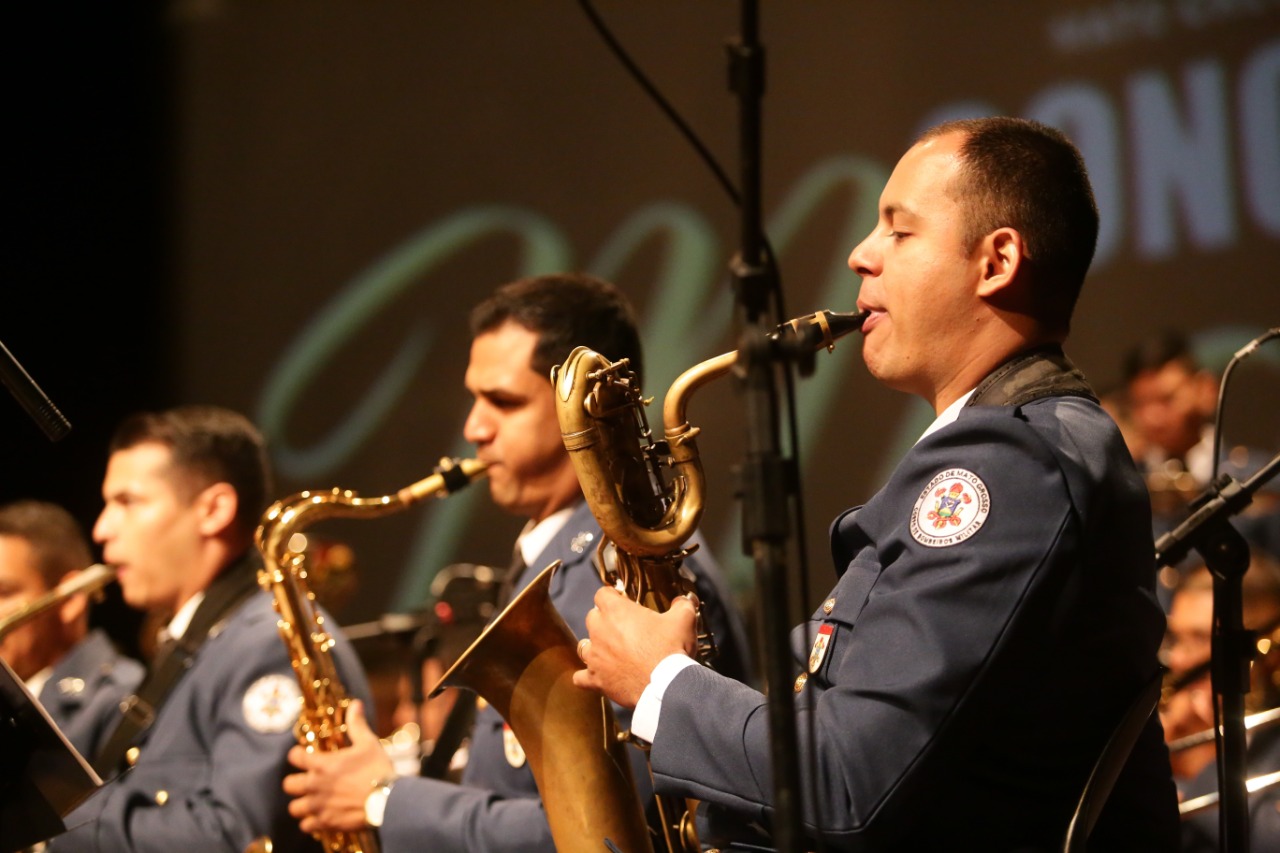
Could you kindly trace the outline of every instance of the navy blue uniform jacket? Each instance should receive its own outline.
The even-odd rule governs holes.
[[[256,591],[225,620],[217,634],[205,641],[141,740],[138,762],[106,785],[64,819],[70,831],[50,841],[51,851],[156,853],[220,851],[241,853],[255,837],[270,835],[275,851],[320,850],[317,842],[302,833],[287,811],[288,798],[280,786],[290,768],[285,755],[296,742],[292,727],[298,716],[296,680],[286,647],[279,634],[271,595]],[[338,636],[333,652],[338,671],[350,696],[371,702],[361,665],[349,643]]]
[[[1073,808],[1106,739],[1154,670],[1165,621],[1156,599],[1147,494],[1115,426],[1094,402],[1082,397],[1045,397],[1020,406],[968,405],[955,422],[922,439],[903,459],[885,486],[864,506],[846,512],[831,525],[831,547],[839,581],[810,621],[792,634],[798,672],[806,678],[796,697],[802,757],[811,738],[813,764],[803,791],[804,825],[834,850],[1060,849]],[[729,808],[739,823],[768,826],[773,798],[765,697],[704,668],[691,667],[679,673],[666,691],[651,757],[660,788]],[[1152,718],[1094,835],[1115,838],[1114,850],[1168,849],[1177,832],[1175,800],[1158,720]]]
[[[555,851],[533,776],[527,764],[514,768],[504,754],[503,720],[491,706],[478,711],[462,785],[427,778],[403,778],[396,781],[388,800],[380,833],[384,853],[419,850],[470,852],[475,851]],[[551,580],[550,599],[577,637],[586,637],[585,619],[601,581],[591,558],[602,534],[586,502],[579,505],[564,526],[515,584],[520,590],[553,560],[564,561]],[[729,607],[730,599],[713,561],[702,551],[685,561],[697,576],[698,594],[722,652],[717,664],[736,678],[747,677],[746,646],[740,619]],[[643,803],[651,790],[642,752],[629,748]],[[614,706],[620,727],[629,726],[630,712]]]
[[[58,662],[41,692],[39,700],[62,732],[82,756],[90,761],[110,735],[119,716],[118,706],[141,682],[144,672],[142,664],[118,653],[105,633],[96,629],[91,631]]]

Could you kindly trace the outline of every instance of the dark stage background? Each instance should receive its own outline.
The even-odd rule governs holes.
[[[608,52],[575,2],[379,0],[182,0],[165,4],[76,2],[26,14],[7,77],[18,156],[11,156],[1,338],[75,425],[70,438],[50,445],[15,404],[4,403],[0,499],[33,496],[60,501],[91,525],[111,427],[128,411],[192,402],[220,403],[249,413],[270,436],[281,493],[338,485],[373,496],[424,477],[441,454],[464,455],[466,311],[497,283],[535,272],[577,268],[616,280],[642,309],[650,369],[645,391],[660,398],[681,370],[734,346],[734,318],[725,268],[737,245],[737,211],[706,167]],[[764,116],[764,218],[781,266],[789,314],[852,309],[858,284],[843,259],[874,222],[876,197],[895,160],[918,130],[943,118],[986,113],[1029,115],[1065,129],[1086,153],[1103,213],[1103,235],[1068,350],[1102,390],[1115,384],[1123,351],[1160,327],[1185,329],[1217,367],[1249,338],[1280,321],[1280,4],[1276,0],[909,3],[764,2],[760,35],[769,54]],[[802,468],[813,591],[802,610],[829,586],[826,520],[869,495],[930,417],[921,404],[873,383],[849,341],[800,386]],[[520,521],[497,514],[481,489],[382,521],[332,523],[322,534],[353,546],[359,587],[337,610],[343,623],[421,606],[434,572],[454,561],[505,563]],[[723,45],[739,31],[735,2],[605,2],[597,6],[624,45],[736,178],[737,105],[727,88]],[[752,569],[740,556],[730,467],[743,452],[742,402],[728,379],[693,397],[711,495],[704,530],[749,605]],[[1230,437],[1273,451],[1280,443],[1277,353],[1265,350],[1237,373],[1226,418]]]

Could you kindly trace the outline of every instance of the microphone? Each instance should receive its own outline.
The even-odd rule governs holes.
[[[20,364],[4,344],[0,341],[0,378],[9,388],[12,394],[39,426],[51,441],[58,441],[70,431],[71,425]]]

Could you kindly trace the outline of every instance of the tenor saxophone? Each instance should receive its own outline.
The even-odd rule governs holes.
[[[448,495],[485,474],[486,464],[470,459],[458,461],[444,460],[433,474],[390,495],[364,499],[350,490],[304,491],[276,502],[265,512],[254,538],[265,564],[258,577],[259,584],[273,595],[280,634],[288,650],[302,694],[302,709],[293,731],[299,743],[309,751],[331,751],[350,745],[345,722],[350,701],[330,653],[335,642],[325,629],[324,619],[317,609],[314,595],[308,587],[304,545],[295,544],[294,536],[313,523],[332,517],[374,518],[398,512],[427,497]],[[315,834],[327,853],[377,853],[379,845],[373,830],[358,832],[323,832]]]
[[[669,388],[663,403],[663,438],[655,441],[644,410],[648,403],[626,358],[615,363],[585,347],[578,347],[552,374],[562,435],[587,501],[604,534],[597,548],[597,565],[605,584],[618,588],[635,601],[660,612],[667,610],[676,597],[693,591],[693,576],[682,563],[693,549],[684,547],[700,522],[704,506],[704,476],[696,440],[700,430],[687,421],[687,403],[696,390],[729,372],[739,360],[736,350],[711,358],[683,372]],[[832,349],[837,338],[860,328],[867,314],[822,311],[781,324],[769,337],[778,343],[809,352],[822,347]],[[687,802],[660,795],[655,799],[667,851],[698,851],[699,843]],[[715,641],[698,613],[697,659],[708,666],[715,658]]]

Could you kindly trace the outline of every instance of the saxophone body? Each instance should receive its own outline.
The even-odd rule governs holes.
[[[588,502],[604,534],[596,552],[602,580],[643,605],[662,613],[677,596],[694,591],[693,576],[682,562],[693,549],[684,547],[700,522],[705,502],[705,482],[697,442],[700,429],[688,423],[687,404],[696,390],[730,372],[738,362],[738,351],[725,353],[695,365],[675,379],[663,400],[662,438],[654,438],[644,411],[651,401],[644,398],[626,359],[615,363],[585,347],[578,347],[552,373],[562,437]],[[807,354],[825,346],[829,351],[838,337],[860,328],[867,315],[822,311],[781,324],[769,337],[774,344]],[[656,799],[668,851],[698,851],[699,844],[688,803],[660,795]],[[716,655],[715,641],[698,614],[697,661],[708,666]]]
[[[390,495],[365,499],[348,490],[304,491],[276,502],[265,512],[254,538],[265,563],[259,574],[259,584],[273,596],[280,634],[287,648],[302,695],[302,709],[293,729],[298,742],[310,751],[332,751],[349,745],[345,719],[350,701],[331,654],[334,643],[308,585],[304,542],[294,538],[310,525],[330,517],[374,518],[398,512],[428,496],[444,497],[483,475],[487,466],[477,460],[444,461],[434,474]],[[362,832],[324,832],[317,835],[327,853],[376,853],[380,848],[373,830]]]
[[[74,595],[95,595],[104,587],[116,579],[117,573],[114,568],[101,564],[95,564],[86,568],[74,579],[64,582],[28,604],[0,619],[0,639],[49,610],[55,608]]]

